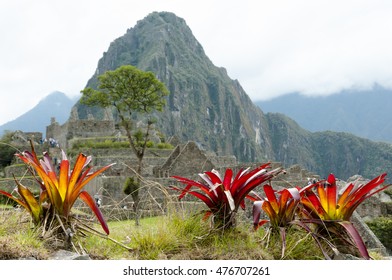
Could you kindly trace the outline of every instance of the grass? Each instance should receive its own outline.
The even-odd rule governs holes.
[[[44,259],[48,258],[50,251],[46,248],[44,243],[39,238],[38,234],[31,226],[30,220],[24,211],[6,210],[8,211],[0,211],[0,260],[9,259],[27,258]]]
[[[130,251],[108,239],[94,235],[90,235],[80,239],[81,245],[93,259],[109,259],[113,260],[126,259],[156,260],[163,259],[280,259],[280,244],[270,244],[268,249],[264,248],[263,231],[253,232],[248,225],[240,225],[235,229],[227,232],[211,231],[207,221],[202,221],[200,216],[183,217],[176,215],[147,218],[142,219],[139,227],[135,226],[133,221],[128,220],[108,222],[111,232],[110,237],[132,249]],[[22,211],[9,210],[0,212],[0,259],[10,259],[23,258],[31,256],[40,259],[46,259],[55,249],[51,244],[42,240],[37,232],[33,230],[28,215]],[[313,259],[323,258],[311,239],[302,234],[303,241],[299,243],[291,242],[295,246],[289,246],[287,259],[307,259],[310,251]],[[294,240],[299,237],[293,235]],[[298,231],[295,235],[301,235]]]
[[[109,239],[90,234],[85,237],[79,237],[80,244],[92,259],[129,260],[223,260],[227,259],[234,260],[266,260],[281,259],[281,243],[279,235],[272,235],[266,238],[266,231],[263,227],[255,233],[248,223],[240,224],[233,230],[225,231],[210,231],[209,221],[202,221],[201,216],[182,216],[177,213],[172,215],[147,218],[142,219],[139,226],[135,226],[131,220],[109,222],[110,238],[125,246],[119,245]],[[33,229],[28,215],[23,211],[8,210],[0,212],[0,259],[13,259],[33,257],[37,259],[47,259],[57,248],[50,242],[40,239],[38,231]],[[284,259],[293,260],[313,260],[324,259],[322,254],[312,238],[304,232],[295,228],[290,228],[287,233],[287,244]],[[95,229],[100,230],[99,224]],[[129,247],[130,251],[123,247]]]

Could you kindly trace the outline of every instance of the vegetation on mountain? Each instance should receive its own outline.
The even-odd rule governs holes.
[[[369,227],[376,235],[389,251],[392,252],[392,240],[391,236],[392,230],[392,218],[390,217],[379,217],[367,223]]]
[[[389,123],[390,118],[389,111],[390,104],[392,103],[392,90],[375,84],[371,89],[349,89],[327,96],[307,96],[297,93],[286,94],[273,99],[254,102],[266,113],[282,113],[296,121],[301,127],[312,132],[328,131],[345,132],[374,141],[380,141],[392,143],[392,124]]]

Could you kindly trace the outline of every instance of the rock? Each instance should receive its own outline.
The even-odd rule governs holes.
[[[333,256],[332,259],[335,260],[359,260],[361,259],[350,254],[346,254],[340,253],[339,252]]]
[[[385,247],[373,232],[366,224],[358,213],[355,211],[352,216],[351,220],[355,227],[358,231],[362,238],[368,250],[372,250],[377,251],[382,255],[385,256],[389,256]]]
[[[17,260],[38,260],[34,257],[25,257],[24,258],[20,258]]]
[[[80,255],[74,252],[64,250],[60,250],[58,251],[57,251],[52,255],[48,258],[51,260],[91,260],[91,258],[86,254]]]

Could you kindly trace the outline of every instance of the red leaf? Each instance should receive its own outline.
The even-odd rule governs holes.
[[[171,176],[174,178],[178,180],[179,182],[184,183],[188,185],[189,184],[198,188],[208,196],[213,202],[217,204],[219,203],[219,199],[218,198],[210,188],[196,181],[192,180],[183,177],[175,176]],[[190,193],[189,191],[188,193]]]
[[[211,182],[213,185],[218,184],[222,184],[222,182],[219,176],[213,172],[209,171],[207,171],[203,173],[206,174],[209,178]]]
[[[253,205],[253,222],[255,231],[260,225],[259,222],[261,215],[262,206],[264,202],[265,201],[255,201]]]
[[[192,187],[194,185],[188,184],[182,191],[178,198],[180,200],[187,194]]]
[[[335,219],[336,206],[337,198],[337,189],[335,177],[332,173],[328,176],[326,189],[327,201],[327,205],[328,207],[329,208],[325,209],[331,219]]]
[[[350,200],[355,201],[360,199],[365,196],[369,197],[368,196],[369,192],[381,184],[385,181],[386,173],[383,174],[373,179],[365,185],[359,188],[350,196]]]
[[[370,259],[370,257],[365,244],[363,240],[354,226],[351,222],[347,221],[342,221],[337,223],[343,226],[349,235],[351,237],[362,256],[363,257],[366,259]]]
[[[25,209],[26,207],[26,210],[30,211],[30,210],[25,202],[15,197],[11,194],[7,192],[0,190],[0,194],[1,194],[11,199],[16,202],[20,205],[24,207]]]
[[[97,206],[93,198],[85,191],[81,191],[79,195],[79,196],[92,210],[98,219],[104,231],[109,235],[109,229],[105,220],[100,210]]]
[[[232,178],[233,173],[231,169],[227,169],[225,173],[225,175],[223,183],[224,189],[227,190],[225,191],[230,190],[231,186]]]
[[[317,197],[313,191],[308,190],[308,191],[305,192],[305,196],[301,200],[304,205],[310,208],[312,216],[313,215],[315,215],[321,219],[325,219],[323,218],[326,217],[326,213],[320,202],[318,197]]]
[[[266,197],[275,211],[276,212],[280,211],[279,210],[279,206],[278,202],[276,198],[275,192],[277,192],[269,185],[267,184],[263,186],[263,187]]]
[[[351,183],[347,185],[347,186],[340,197],[339,198],[337,204],[339,208],[340,209],[344,208],[348,200],[348,198],[350,194],[354,187],[354,184]]]

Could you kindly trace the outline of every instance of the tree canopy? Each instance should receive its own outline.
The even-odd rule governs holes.
[[[121,120],[120,124],[124,127],[131,146],[134,152],[140,161],[142,160],[147,143],[151,127],[155,122],[150,119],[147,124],[147,128],[144,134],[144,145],[140,145],[140,140],[131,133],[137,128],[131,126],[133,123],[131,117],[132,113],[143,113],[148,114],[154,111],[162,111],[166,103],[164,97],[168,95],[169,93],[165,85],[157,79],[152,72],[145,72],[131,65],[124,65],[112,71],[108,71],[98,77],[98,89],[94,89],[89,87],[81,91],[83,95],[81,99],[81,103],[90,106],[108,107],[113,106],[116,110]]]
[[[99,85],[97,90],[91,88],[87,88],[81,91],[83,95],[81,102],[85,105],[105,107],[114,106],[117,110],[123,114],[127,113],[132,114],[133,112],[150,113],[155,110],[162,111],[165,104],[165,98],[169,93],[165,85],[157,79],[152,72],[145,72],[131,65],[124,65],[112,71],[108,71],[98,77]]]

